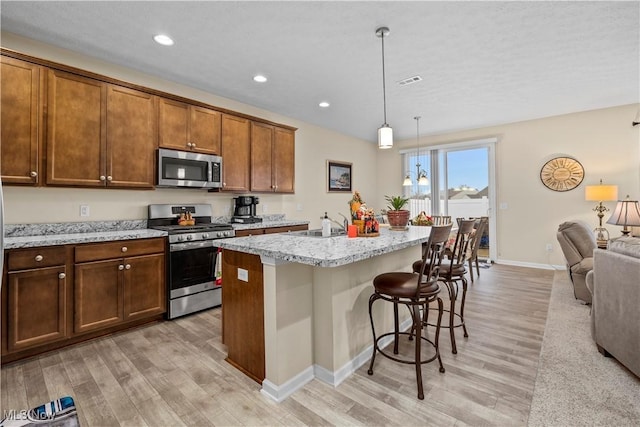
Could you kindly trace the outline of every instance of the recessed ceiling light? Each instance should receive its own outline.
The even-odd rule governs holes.
[[[257,75],[253,77],[253,80],[260,83],[263,83],[267,81],[267,78],[265,76],[261,75]]]
[[[158,34],[153,37],[154,41],[162,45],[169,46],[173,45],[174,43],[173,38],[172,40],[169,36],[162,34]]]
[[[318,103],[318,106],[322,108],[326,108],[330,106],[330,103],[325,101]]]

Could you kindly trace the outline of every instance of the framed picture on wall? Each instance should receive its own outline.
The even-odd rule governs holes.
[[[338,161],[327,160],[327,192],[352,192],[352,164]]]

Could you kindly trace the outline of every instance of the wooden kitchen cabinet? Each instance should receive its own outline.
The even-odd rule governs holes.
[[[160,314],[166,311],[164,239],[160,238],[80,245],[75,248],[75,264],[74,333],[82,333],[107,328],[126,322]]]
[[[295,139],[293,131],[258,122],[251,122],[251,190],[259,192],[294,193],[295,163],[294,153]]]
[[[281,233],[285,232],[294,231],[308,230],[308,225],[291,225],[293,226],[272,227],[237,230],[235,232],[235,237],[241,237],[255,235],[268,234]]]
[[[2,355],[60,341],[68,337],[67,318],[68,313],[67,300],[68,287],[66,276],[66,257],[64,248],[57,247],[9,251],[7,257],[7,276],[6,284],[7,290],[3,292],[3,310],[7,311],[4,319]]]
[[[227,361],[260,384],[265,377],[264,309],[263,278],[262,264],[259,256],[232,251],[224,250],[222,258],[222,274],[224,278],[222,297],[222,315],[223,337],[224,343],[227,347]],[[239,265],[247,271],[248,281],[239,281],[237,271]]]
[[[222,190],[227,191],[243,192],[250,191],[250,121],[244,118],[226,114],[222,114],[222,132],[221,151],[223,159],[223,185]]]
[[[1,163],[0,168],[3,184],[17,184],[38,185],[40,181],[42,138],[42,114],[44,78],[45,73],[40,66],[17,59],[1,56],[0,61],[0,124]]]
[[[105,83],[89,78],[56,70],[48,71],[47,167],[47,185],[95,187],[152,188],[154,184],[155,147],[157,143],[156,100],[153,95]]]
[[[107,86],[106,142],[106,170],[107,186],[112,187],[118,187],[153,188],[155,181],[155,152],[157,145],[158,128],[157,123],[157,97],[146,93],[114,85]]]
[[[164,98],[160,98],[159,105],[159,121],[160,125],[159,136],[159,146],[163,148],[192,151],[219,155],[221,151],[221,113],[215,110]]]

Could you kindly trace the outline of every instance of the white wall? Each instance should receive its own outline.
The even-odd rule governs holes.
[[[621,198],[628,194],[635,199],[640,198],[640,127],[630,127],[640,105],[635,104],[422,138],[421,144],[433,145],[464,140],[497,137],[496,151],[498,203],[508,203],[508,209],[497,211],[497,233],[498,261],[534,266],[563,265],[564,261],[555,236],[558,224],[570,218],[584,219],[596,227],[597,219],[592,209],[595,203],[584,201],[584,186],[597,183],[601,177],[605,183],[618,184]],[[261,195],[260,211],[266,206],[268,213],[284,213],[290,218],[310,220],[313,228],[320,227],[320,217],[325,211],[338,220],[338,212],[347,213],[350,193],[326,193],[326,159],[353,163],[353,188],[359,190],[369,206],[377,210],[385,208],[384,194],[401,194],[402,184],[401,158],[397,150],[412,147],[416,140],[397,141],[391,150],[378,150],[374,143],[346,136],[293,119],[122,67],[96,60],[10,34],[2,33],[2,46],[32,55],[200,101],[296,127],[296,193],[292,195]],[[194,190],[161,189],[153,191],[14,187],[5,186],[6,223],[33,223],[79,221],[79,204],[90,204],[91,220],[146,219],[146,208],[149,203],[200,202],[212,203],[216,215],[226,215],[232,205],[232,194],[217,194]],[[567,155],[577,158],[585,168],[585,179],[577,189],[563,193],[553,192],[542,185],[539,178],[540,167],[548,160],[558,155]],[[619,234],[620,227],[608,226],[612,236]],[[550,254],[544,249],[547,243],[553,243],[554,252]],[[615,203],[607,203],[608,208],[614,208]]]
[[[601,178],[605,183],[619,185],[619,198],[629,195],[637,201],[640,196],[640,126],[632,127],[631,123],[640,108],[640,103],[623,106],[577,113],[441,135],[422,137],[421,144],[433,145],[492,137],[497,137],[496,156],[497,203],[507,203],[508,208],[497,212],[497,235],[498,261],[524,265],[564,265],[564,260],[555,235],[558,225],[566,219],[583,219],[595,227],[597,223],[596,213],[591,210],[597,203],[584,201],[584,186],[598,183]],[[572,156],[581,162],[585,170],[585,179],[578,188],[567,192],[554,192],[543,186],[539,177],[541,167],[547,160],[560,155]],[[402,173],[398,150],[415,146],[415,140],[398,141],[393,149],[379,152],[378,159],[379,169],[385,173],[378,178],[378,205],[384,202],[382,195],[400,193]],[[621,227],[607,226],[612,236],[619,236]],[[549,255],[545,249],[547,243],[553,244],[554,251]],[[610,209],[615,207],[614,201],[605,203]]]

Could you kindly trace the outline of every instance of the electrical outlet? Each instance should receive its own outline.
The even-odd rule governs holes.
[[[263,203],[262,206],[262,211],[263,213],[267,213],[268,211],[268,205],[267,203]]]
[[[553,245],[551,243],[547,243],[546,246],[546,251],[549,252],[553,252]]]
[[[238,280],[245,281],[243,282],[248,282],[248,270],[240,268],[238,268],[237,271]]]
[[[89,217],[90,215],[90,209],[89,205],[80,205],[80,216],[83,217]]]
[[[300,203],[298,203],[296,209],[298,211],[303,211],[303,205]]]

